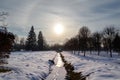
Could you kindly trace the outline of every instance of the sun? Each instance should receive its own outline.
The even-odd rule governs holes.
[[[56,34],[62,34],[64,30],[64,26],[62,24],[58,23],[56,25],[55,23],[54,30]]]

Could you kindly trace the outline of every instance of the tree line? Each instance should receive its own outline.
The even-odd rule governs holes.
[[[86,55],[86,51],[90,51],[91,54],[93,50],[94,51],[98,51],[97,52],[99,56],[101,51],[106,51],[110,56],[111,57],[113,56],[112,53],[114,51],[118,52],[118,55],[120,55],[120,33],[119,28],[118,30],[115,26],[111,25],[112,26],[105,27],[102,31],[98,32],[93,32],[93,34],[87,26],[85,26],[81,27],[78,32],[78,34],[66,41],[63,45],[55,44],[51,46],[49,46],[46,42],[42,33],[42,31],[39,31],[38,37],[36,39],[36,35],[34,31],[34,27],[32,25],[30,32],[29,30],[28,36],[26,40],[23,37],[18,43],[18,38],[16,35],[15,42],[13,48],[14,51],[18,51],[22,50],[31,51],[29,50],[34,51],[51,50],[58,50],[59,48],[65,50],[72,50],[75,54],[75,51],[78,51],[78,55],[79,54],[81,50],[84,54],[85,57]]]
[[[32,26],[28,34],[28,36],[26,40],[23,38],[21,38],[20,42],[19,39],[17,35],[16,35],[13,47],[13,51],[19,51],[23,50],[28,51],[38,51],[47,50],[48,48],[48,46],[43,36],[42,31],[39,31],[38,37],[36,39],[36,34],[34,30],[34,26]]]
[[[80,52],[81,51],[82,51],[85,57],[86,53],[86,51],[90,51],[91,54],[93,50],[94,51],[97,51],[98,55],[100,55],[100,52],[103,51],[108,51],[106,52],[110,54],[110,57],[114,56],[112,54],[113,50],[114,51],[118,52],[118,55],[120,55],[120,33],[118,29],[113,26],[111,26],[104,28],[104,30],[103,31],[91,33],[90,29],[86,26],[84,26],[80,28],[77,35],[71,38],[64,43],[63,48],[65,50],[73,50],[73,52],[78,51],[78,55]]]

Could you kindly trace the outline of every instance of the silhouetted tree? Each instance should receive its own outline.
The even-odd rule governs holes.
[[[0,65],[3,64],[1,65],[6,64],[7,64],[7,58],[9,58],[10,52],[12,49],[12,48],[14,41],[15,38],[13,33],[7,31],[7,28],[4,26],[0,26]]]
[[[19,41],[19,38],[16,34],[15,37],[13,48],[13,51],[16,51],[25,50],[25,42],[24,38],[21,38]]]
[[[71,50],[70,40],[67,40],[64,44],[64,50]]]
[[[74,54],[77,49],[78,51],[78,40],[77,36],[75,37],[74,37],[68,40],[64,45],[64,49],[67,50],[73,50],[73,52]]]
[[[108,55],[109,46],[108,39],[103,37],[102,37],[102,41],[101,42],[103,45],[103,49],[108,52],[107,53]]]
[[[120,36],[117,34],[119,33],[117,33],[114,40],[113,41],[113,47],[115,51],[120,52]],[[120,53],[119,54],[120,56]]]
[[[97,32],[93,33],[93,39],[95,51],[96,49],[98,52],[98,56],[100,54],[101,42],[101,34]]]
[[[95,49],[94,42],[94,40],[93,36],[90,36],[88,39],[88,49],[90,50],[90,54],[91,54],[93,49]]]
[[[88,39],[90,35],[90,29],[89,31],[88,27],[84,26],[81,28],[80,28],[78,36],[79,40],[79,46],[81,46],[83,51],[85,57],[85,53],[88,47]]]
[[[41,30],[38,35],[38,50],[43,50],[44,44],[44,40]]]
[[[78,45],[79,47],[78,42],[78,37],[76,37],[78,36],[74,37],[70,39],[71,47],[73,51],[74,55],[75,53],[75,51],[78,50]]]
[[[112,45],[113,47],[112,43],[114,39],[116,33],[114,32],[116,32],[114,26],[109,26],[111,27],[106,27],[103,32],[103,37],[105,41],[106,39],[105,43],[106,42],[108,46],[107,46],[109,50],[110,54],[110,57],[112,57]],[[105,46],[106,46],[106,45],[105,44]]]
[[[27,38],[26,45],[26,50],[32,50],[32,51],[36,50],[36,43],[37,45],[36,39],[36,35],[34,31],[34,27],[32,26]]]
[[[24,38],[21,38],[20,42],[19,46],[20,44],[20,50],[24,50],[25,48],[25,42]]]
[[[59,51],[57,50],[62,49],[62,45],[56,43],[56,44],[51,45],[50,48],[52,50],[54,50]]]

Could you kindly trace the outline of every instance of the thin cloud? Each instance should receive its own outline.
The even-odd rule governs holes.
[[[105,1],[97,0],[0,0],[0,8],[1,12],[3,10],[7,11],[10,15],[9,14],[8,20],[9,26],[12,31],[19,35],[25,35],[29,30],[29,29],[32,25],[34,26],[38,34],[39,30],[43,30],[44,33],[45,31],[45,36],[49,37],[50,39],[50,36],[52,41],[52,29],[54,23],[60,22],[64,24],[67,29],[66,33],[67,32],[68,32],[66,36],[71,36],[71,33],[76,33],[79,28],[84,25],[88,26],[92,31],[94,31],[98,29],[98,27],[101,27],[102,30],[106,25],[111,24],[120,25],[119,21],[120,19],[120,1],[118,0],[103,0]],[[20,33],[19,30],[23,31],[23,33]],[[62,39],[66,39],[65,35]],[[72,31],[74,32],[71,32]]]

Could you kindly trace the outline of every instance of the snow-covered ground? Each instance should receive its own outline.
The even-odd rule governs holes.
[[[48,62],[49,58],[51,61],[55,56],[56,52],[48,51],[44,52],[45,51],[41,52],[12,52],[12,53],[9,59],[8,60],[9,64],[7,65],[5,65],[12,69],[12,71],[4,73],[0,73],[0,80],[42,80],[42,77],[44,80],[44,77],[48,76],[49,72],[49,66],[50,64]]]
[[[66,73],[65,69],[61,60],[62,60],[59,54],[55,54],[57,53],[54,51],[43,51],[41,52],[12,52],[9,59],[8,60],[9,64],[5,65],[5,66],[9,67],[12,71],[4,73],[0,73],[0,80],[40,80],[45,79],[46,76],[46,80],[64,80]],[[90,74],[87,78],[87,80],[120,80],[120,57],[118,57],[116,53],[113,57],[114,58],[110,58],[107,54],[106,56],[106,52],[102,52],[99,57],[98,55],[97,57],[97,53],[95,51],[91,56],[88,52],[85,58],[81,52],[79,56],[78,57],[77,52],[75,55],[70,52],[67,52],[63,51],[62,53],[64,57],[65,60],[73,65],[75,69],[74,71],[77,72],[82,72],[82,73],[84,76]],[[56,64],[52,66],[50,70],[50,63],[47,61],[54,59],[55,63]],[[55,56],[55,60],[54,58]],[[51,70],[52,68],[52,72]]]
[[[86,57],[83,57],[83,55],[81,52],[79,56],[77,55],[78,54],[74,55],[70,52],[64,52],[62,53],[67,61],[73,65],[75,69],[74,71],[77,72],[82,72],[83,75],[87,75],[89,74],[91,75],[87,77],[87,80],[120,80],[120,57],[117,57],[116,53],[113,58],[107,57],[106,52],[102,52],[102,55],[100,56],[95,55],[97,54],[96,52],[91,55],[89,54],[86,55]]]
[[[65,80],[66,72],[65,68],[64,67],[64,62],[63,62],[61,57],[59,53],[57,53],[55,60],[54,59],[55,64],[56,65],[52,66],[52,72],[50,74],[45,80]]]

